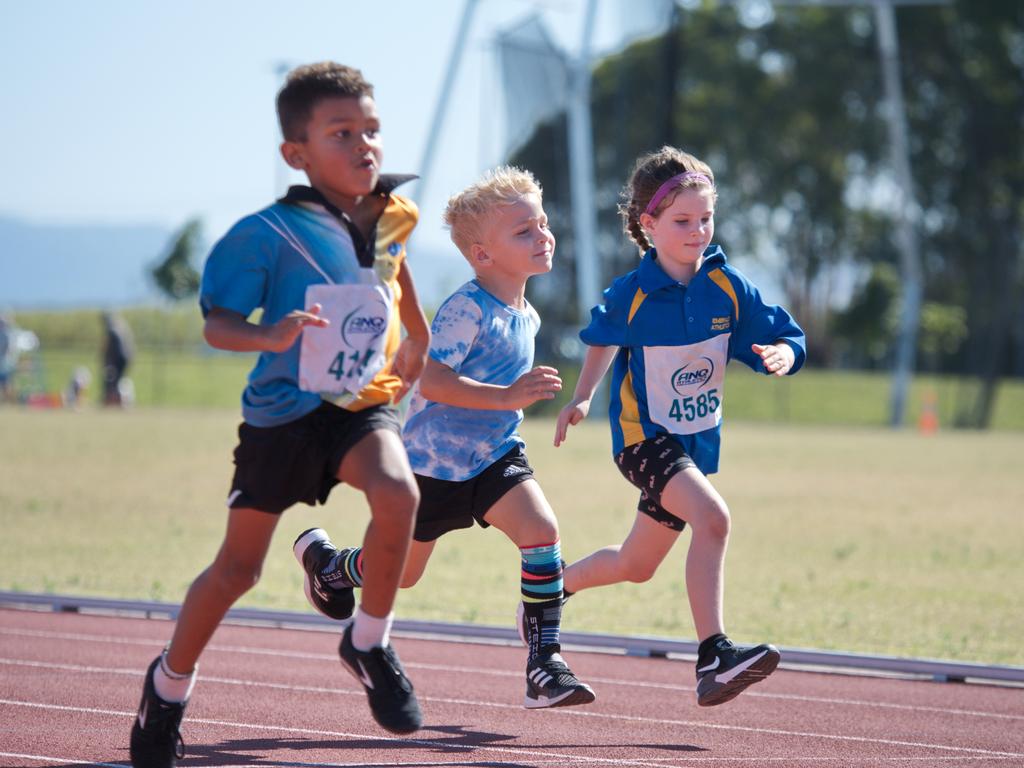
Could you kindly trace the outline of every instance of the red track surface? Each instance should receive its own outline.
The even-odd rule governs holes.
[[[782,670],[725,706],[705,709],[696,707],[691,663],[580,652],[566,653],[575,672],[597,690],[598,701],[586,707],[528,711],[522,708],[524,655],[520,648],[399,638],[394,643],[417,689],[425,715],[425,727],[412,738],[393,738],[372,722],[361,688],[342,669],[335,654],[337,637],[329,632],[223,625],[202,659],[200,678],[183,727],[187,753],[181,768],[204,765],[316,767],[321,766],[589,766],[642,766],[649,768],[716,766],[1024,766],[1024,689],[994,686],[927,682]],[[0,766],[128,765],[127,738],[141,689],[143,671],[169,636],[171,625],[163,621],[0,609]]]

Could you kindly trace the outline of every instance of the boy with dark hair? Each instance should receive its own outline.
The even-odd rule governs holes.
[[[422,497],[401,587],[411,587],[421,578],[437,540],[447,532],[476,525],[499,529],[518,547],[527,654],[525,707],[532,709],[588,704],[596,699],[593,690],[575,677],[560,654],[562,571],[558,522],[529,464],[518,428],[526,405],[555,396],[562,383],[555,368],[534,365],[534,340],[541,320],[524,295],[528,278],[551,271],[556,243],[543,208],[541,189],[530,172],[506,166],[497,169],[449,200],[444,216],[453,240],[474,270],[475,278],[458,289],[440,307],[433,321],[429,359],[408,411],[403,437]],[[316,609],[333,618],[345,619],[354,601],[353,587],[364,587],[374,556],[363,547],[335,548],[322,528],[301,533],[292,550],[305,573],[306,595]]]
[[[381,176],[382,142],[372,88],[357,70],[330,61],[294,69],[277,98],[283,137],[281,152],[289,166],[307,175],[311,186],[294,186],[280,201],[238,222],[214,247],[204,268],[200,297],[206,341],[218,349],[260,352],[242,397],[243,421],[236,446],[226,535],[214,562],[195,579],[186,596],[169,645],[148,668],[140,709],[131,734],[131,759],[134,767],[171,768],[184,753],[178,727],[195,680],[198,658],[230,606],[255,584],[281,513],[296,502],[324,504],[333,485],[344,481],[365,493],[372,517],[362,545],[371,556],[359,610],[339,645],[342,663],[364,684],[373,716],[382,727],[398,734],[418,730],[422,719],[416,696],[389,641],[393,602],[408,551],[419,495],[400,436],[400,422],[394,405],[423,371],[430,334],[405,261],[405,244],[417,220],[416,205],[392,191],[409,177]],[[257,307],[263,310],[258,324],[247,319]]]

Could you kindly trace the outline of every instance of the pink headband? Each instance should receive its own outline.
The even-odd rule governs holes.
[[[646,208],[644,213],[651,214],[653,212],[672,189],[680,185],[687,180],[691,179],[703,182],[712,187],[714,186],[710,178],[706,175],[699,172],[688,171],[672,177],[662,184],[651,199]]]

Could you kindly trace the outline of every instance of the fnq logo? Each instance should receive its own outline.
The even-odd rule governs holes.
[[[703,357],[697,361],[690,363],[676,370],[672,375],[671,384],[674,391],[680,395],[685,395],[684,389],[695,387],[700,388],[710,380],[714,372],[714,363],[709,357]]]
[[[387,326],[387,319],[381,316],[361,312],[364,308],[360,306],[345,317],[340,330],[342,339],[348,346],[353,347],[357,346],[350,341],[350,336],[361,335],[369,335],[374,338],[384,332]]]

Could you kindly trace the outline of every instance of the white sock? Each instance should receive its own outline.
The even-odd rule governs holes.
[[[361,607],[356,611],[351,633],[352,643],[357,650],[365,652],[375,647],[386,647],[389,643],[389,635],[394,616],[393,612],[382,618],[375,617],[367,614]]]
[[[188,700],[196,681],[196,668],[191,672],[182,674],[172,671],[166,663],[166,650],[161,656],[161,660],[154,671],[154,687],[157,694],[160,698],[169,703],[182,703]]]

